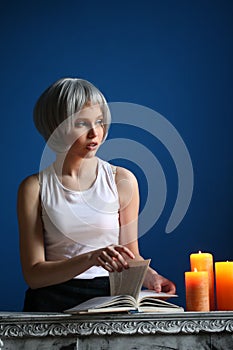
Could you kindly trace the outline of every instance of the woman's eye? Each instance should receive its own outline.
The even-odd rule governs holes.
[[[90,128],[92,127],[92,123],[90,123],[85,121],[79,120],[81,121],[76,120],[74,124],[76,128],[82,128],[80,127]],[[95,121],[95,125],[102,126],[103,126],[104,122],[103,124],[103,119],[100,119]]]
[[[97,126],[98,125],[102,125],[101,126],[105,123],[103,123],[103,119],[100,119],[96,121]]]
[[[75,123],[75,127],[82,127],[86,125],[86,123],[82,121],[76,121]]]

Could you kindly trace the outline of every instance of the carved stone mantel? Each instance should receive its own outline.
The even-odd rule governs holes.
[[[95,315],[85,316],[87,315],[77,315],[73,316],[65,314],[47,314],[25,313],[0,313],[0,337],[34,337],[59,336],[76,335],[81,336],[121,334],[119,335],[146,334],[153,334],[157,333],[164,334],[174,334],[181,333],[190,334],[202,332],[233,332],[233,312],[210,312],[206,313],[196,312],[188,312],[172,314],[139,314],[129,315],[121,314]]]
[[[90,343],[92,337],[96,338],[100,337],[105,338],[113,335],[122,337],[135,336],[138,340],[138,336],[169,335],[174,335],[178,336],[185,335],[210,334],[221,333],[229,334],[233,343],[233,311],[228,312],[210,312],[206,313],[196,312],[188,312],[172,314],[165,313],[147,314],[117,314],[85,315],[51,314],[21,313],[0,313],[0,349],[4,349],[4,345],[8,340],[12,341],[17,340],[25,341],[25,339],[39,339],[55,338],[83,339],[86,337]],[[60,349],[66,348],[62,346]],[[81,346],[76,348],[81,349]]]

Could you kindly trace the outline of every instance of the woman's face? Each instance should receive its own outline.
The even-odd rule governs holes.
[[[73,152],[77,155],[84,157],[90,157],[95,155],[97,151],[103,140],[104,134],[104,121],[102,112],[99,104],[85,106],[80,112],[78,112],[73,118],[72,129],[68,136],[69,138],[69,142],[72,143],[69,152]]]

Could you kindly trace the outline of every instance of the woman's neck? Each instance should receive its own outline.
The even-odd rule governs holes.
[[[81,191],[89,189],[93,184],[97,178],[98,168],[98,158],[94,157],[86,159],[70,159],[70,157],[65,157],[65,159],[59,155],[54,163],[54,168],[57,175],[61,183],[67,188],[73,190]]]
[[[68,155],[70,154],[63,155],[65,154],[58,154],[54,163],[54,167],[55,167],[57,173],[61,176],[66,176],[64,175],[73,176],[82,176],[88,172],[92,173],[94,169],[95,173],[98,161],[97,157],[87,158],[79,158]]]

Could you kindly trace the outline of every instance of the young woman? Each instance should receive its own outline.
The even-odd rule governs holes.
[[[129,259],[143,260],[139,253],[137,237],[137,226],[139,203],[139,192],[135,176],[128,169],[113,166],[96,156],[96,152],[106,138],[110,121],[110,115],[105,98],[97,88],[87,81],[80,79],[65,78],[59,80],[46,89],[37,102],[34,109],[34,123],[48,144],[56,153],[56,159],[50,166],[36,174],[29,176],[21,183],[18,193],[18,217],[20,237],[20,251],[23,274],[29,287],[25,296],[24,311],[44,312],[60,312],[95,296],[109,295],[109,272],[127,270]],[[176,286],[170,281],[149,268],[143,284],[146,288],[173,294]]]

